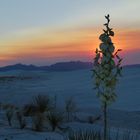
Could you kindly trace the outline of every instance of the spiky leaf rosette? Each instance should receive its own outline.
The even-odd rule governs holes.
[[[97,95],[101,100],[102,103],[110,104],[111,103],[115,100],[116,96],[115,90],[116,84],[118,80],[119,76],[121,76],[121,68],[122,70],[121,63],[122,59],[118,56],[118,52],[121,51],[120,49],[115,52],[115,47],[113,43],[112,44],[111,36],[114,36],[114,31],[113,33],[112,28],[109,27],[110,19],[109,20],[109,15],[105,16],[106,20],[107,18],[107,23],[106,23],[103,25],[107,28],[102,30],[105,32],[99,36],[100,41],[101,39],[101,44],[99,45],[99,49],[96,49],[96,55],[94,59],[94,66],[93,71],[95,83],[95,89],[97,89]]]

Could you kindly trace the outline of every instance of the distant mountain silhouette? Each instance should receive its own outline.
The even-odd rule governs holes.
[[[62,62],[51,65],[50,66],[46,68],[46,70],[53,71],[68,71],[81,69],[85,69],[92,68],[92,63],[90,62],[86,62],[74,61],[76,62],[73,61],[71,62]]]
[[[53,64],[49,66],[41,66],[31,65],[33,64],[29,65],[19,63],[14,65],[9,65],[4,67],[0,67],[0,71],[4,71],[19,70],[33,71],[37,71],[41,70],[46,71],[70,71],[84,69],[92,69],[93,65],[91,62],[87,62],[75,61],[72,61],[68,62],[61,62]],[[126,65],[122,67],[126,68],[140,68],[140,64],[135,64],[131,65]]]
[[[10,65],[3,67],[0,68],[0,71],[4,71],[17,70],[34,70],[38,69],[38,67],[33,65],[26,65],[22,64],[18,63],[20,64]]]
[[[52,71],[70,71],[74,70],[85,69],[92,68],[92,63],[90,62],[73,61],[72,61],[68,62],[61,62],[54,64],[53,64],[49,66],[37,66],[30,64],[32,65],[27,65],[19,63],[19,64],[4,66],[6,67],[0,67],[0,71],[4,71],[19,70],[34,71],[32,70],[36,71],[37,70]]]

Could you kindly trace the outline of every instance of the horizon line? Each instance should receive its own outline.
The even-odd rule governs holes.
[[[68,61],[57,61],[51,64],[49,64],[39,65],[30,63],[30,64],[19,62],[20,63],[15,63],[2,66],[0,66],[0,68],[6,67],[9,66],[17,65],[21,65],[32,66],[30,65],[38,67],[49,66],[54,65],[60,63],[66,63],[75,62],[88,63],[94,63],[92,61],[88,61],[74,60],[70,60]],[[125,66],[137,65],[140,65],[140,63],[133,63],[131,64],[122,64],[123,68]]]

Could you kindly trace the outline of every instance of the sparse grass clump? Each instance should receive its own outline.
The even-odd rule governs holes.
[[[77,131],[71,131],[69,132],[67,137],[66,140],[103,140],[103,133],[100,131],[91,130],[87,130],[83,131],[84,130],[81,130]],[[108,139],[106,140],[139,140],[139,138],[137,134],[130,131],[117,131],[116,135],[115,133],[108,132]]]
[[[66,140],[102,140],[102,137],[100,132],[96,132],[91,130],[92,131],[84,131],[80,130],[76,132],[72,131],[68,134],[68,139]]]

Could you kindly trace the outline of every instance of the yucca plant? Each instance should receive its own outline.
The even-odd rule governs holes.
[[[95,89],[97,90],[97,95],[99,98],[101,102],[103,108],[104,124],[104,140],[107,140],[107,109],[110,104],[115,101],[115,100],[117,96],[115,92],[116,85],[120,76],[121,76],[121,71],[122,69],[121,64],[122,58],[119,57],[118,52],[122,50],[120,49],[118,49],[115,53],[115,47],[111,39],[114,35],[114,31],[113,33],[112,28],[109,27],[110,20],[110,16],[109,15],[105,16],[105,17],[107,21],[108,22],[103,25],[107,28],[102,30],[104,31],[104,33],[100,35],[99,39],[100,39],[102,43],[100,44],[99,49],[96,49],[96,55],[94,59],[94,66],[93,70],[94,80]]]
[[[61,129],[61,124],[63,123],[64,117],[62,112],[48,112],[47,116],[47,120],[50,125],[52,129],[53,132],[54,130],[55,132],[56,128]]]
[[[36,131],[42,131],[43,129],[46,118],[45,117],[45,112],[47,112],[51,110],[52,110],[52,105],[51,105],[52,103],[50,97],[45,95],[39,95],[35,97],[34,98],[32,104],[31,102],[32,106],[33,107],[29,106],[31,107],[30,110],[32,111],[32,115],[33,129]]]
[[[33,106],[35,106],[40,113],[44,113],[46,111],[50,111],[52,107],[51,105],[51,101],[50,97],[49,97],[45,95],[39,95],[35,97],[34,96],[33,103],[32,102]]]
[[[35,96],[31,102],[27,104],[23,107],[23,114],[26,116],[33,116],[37,113],[43,113],[49,111],[53,109],[53,105],[51,100],[50,97],[49,97],[45,95],[37,95],[39,96]]]
[[[30,116],[32,119],[33,130],[38,131],[42,131],[46,120],[45,116],[45,112],[46,113],[52,110],[53,109],[53,105],[50,97],[46,95],[37,95],[39,96],[35,96],[32,101],[31,103],[25,105],[23,109],[23,112],[24,116]]]

